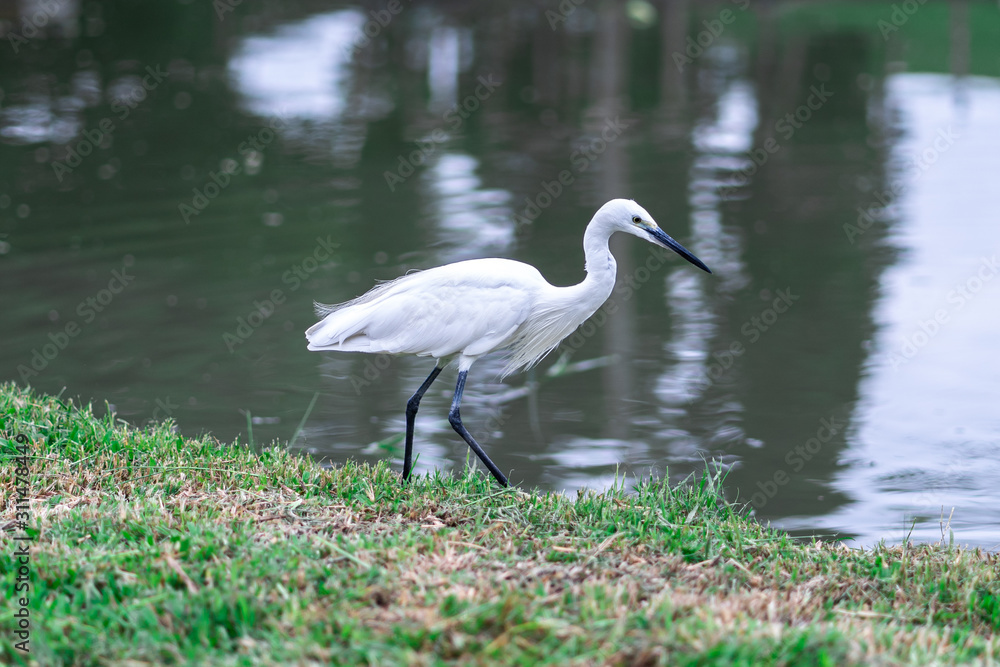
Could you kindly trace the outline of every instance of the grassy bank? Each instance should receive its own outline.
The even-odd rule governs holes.
[[[499,489],[484,475],[424,477],[404,489],[390,467],[351,464],[328,471],[276,448],[257,455],[237,446],[182,438],[165,426],[137,430],[111,418],[95,419],[89,408],[0,385],[0,486],[4,490],[0,662],[19,664],[437,664],[441,662],[535,664],[810,664],[982,663],[1000,659],[1000,560],[996,555],[932,546],[851,550],[835,545],[798,542],[752,522],[723,502],[711,479],[673,490],[652,483],[631,494],[621,490],[570,497]],[[27,436],[30,472],[30,657],[15,650],[16,597],[15,486],[17,433]]]

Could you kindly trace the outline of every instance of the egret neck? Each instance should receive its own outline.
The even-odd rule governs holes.
[[[573,303],[577,304],[580,323],[590,317],[610,296],[616,283],[617,273],[617,263],[609,247],[610,236],[617,230],[613,224],[598,212],[587,226],[583,241],[586,277],[580,284],[565,288],[565,293]]]

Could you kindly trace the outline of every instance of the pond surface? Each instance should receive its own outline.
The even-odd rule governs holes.
[[[68,5],[40,31],[0,54],[0,272],[4,284],[0,378],[87,400],[136,424],[170,417],[184,433],[264,443],[277,439],[325,461],[393,459],[398,467],[406,400],[432,368],[431,360],[307,352],[302,332],[315,321],[312,302],[339,303],[412,269],[497,255],[532,263],[555,285],[581,281],[583,230],[596,208],[613,197],[632,197],[715,271],[711,276],[632,237],[613,239],[621,283],[604,309],[532,372],[498,381],[503,355],[491,355],[472,368],[462,418],[496,463],[520,486],[567,491],[606,487],[621,477],[701,475],[708,460],[727,469],[727,491],[763,519],[799,534],[834,535],[856,545],[942,538],[942,518],[960,543],[1000,547],[1000,355],[1000,222],[995,194],[1000,165],[1000,10],[990,2],[927,3],[902,23],[890,3],[588,3],[563,16],[526,3],[398,5],[399,10],[246,1],[219,16],[211,6]],[[465,467],[468,450],[446,421],[455,372],[452,367],[427,394],[417,419],[417,473]]]

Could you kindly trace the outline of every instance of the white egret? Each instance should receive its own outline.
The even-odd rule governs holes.
[[[503,487],[509,482],[460,421],[460,406],[468,372],[477,359],[497,349],[510,350],[503,376],[535,364],[594,313],[608,299],[616,282],[617,265],[608,245],[610,235],[621,230],[673,250],[689,262],[711,274],[705,264],[659,228],[649,213],[632,200],[614,199],[600,208],[587,226],[583,239],[586,276],[582,283],[562,288],[549,284],[535,267],[515,260],[493,258],[462,261],[410,274],[376,286],[358,298],[335,306],[316,304],[316,313],[323,319],[306,331],[309,350],[426,355],[436,360],[435,368],[407,402],[405,444],[402,478],[405,483],[410,475],[415,417],[422,397],[446,364],[458,358],[458,378],[448,420]]]

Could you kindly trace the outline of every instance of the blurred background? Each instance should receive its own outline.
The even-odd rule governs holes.
[[[960,543],[1000,546],[1000,415],[997,408],[1000,230],[995,195],[1000,173],[1000,7],[996,1],[867,2],[695,1],[690,0],[330,3],[309,1],[109,2],[49,1],[0,2],[0,378],[88,401],[135,424],[171,418],[181,433],[263,444],[277,439],[324,461],[399,459],[405,402],[432,367],[431,360],[308,353],[302,332],[315,321],[312,303],[344,301],[408,270],[490,255],[533,263],[555,285],[583,279],[582,232],[596,208],[612,197],[632,197],[716,272],[711,276],[632,238],[613,239],[621,282],[605,309],[532,372],[499,381],[501,355],[474,367],[462,416],[493,459],[520,486],[569,491],[653,475],[679,480],[713,461],[727,469],[727,492],[761,518],[795,533],[837,537],[855,545],[941,538],[942,515]],[[445,418],[456,372],[451,369],[425,398],[417,420],[417,471],[463,468],[468,452]]]

